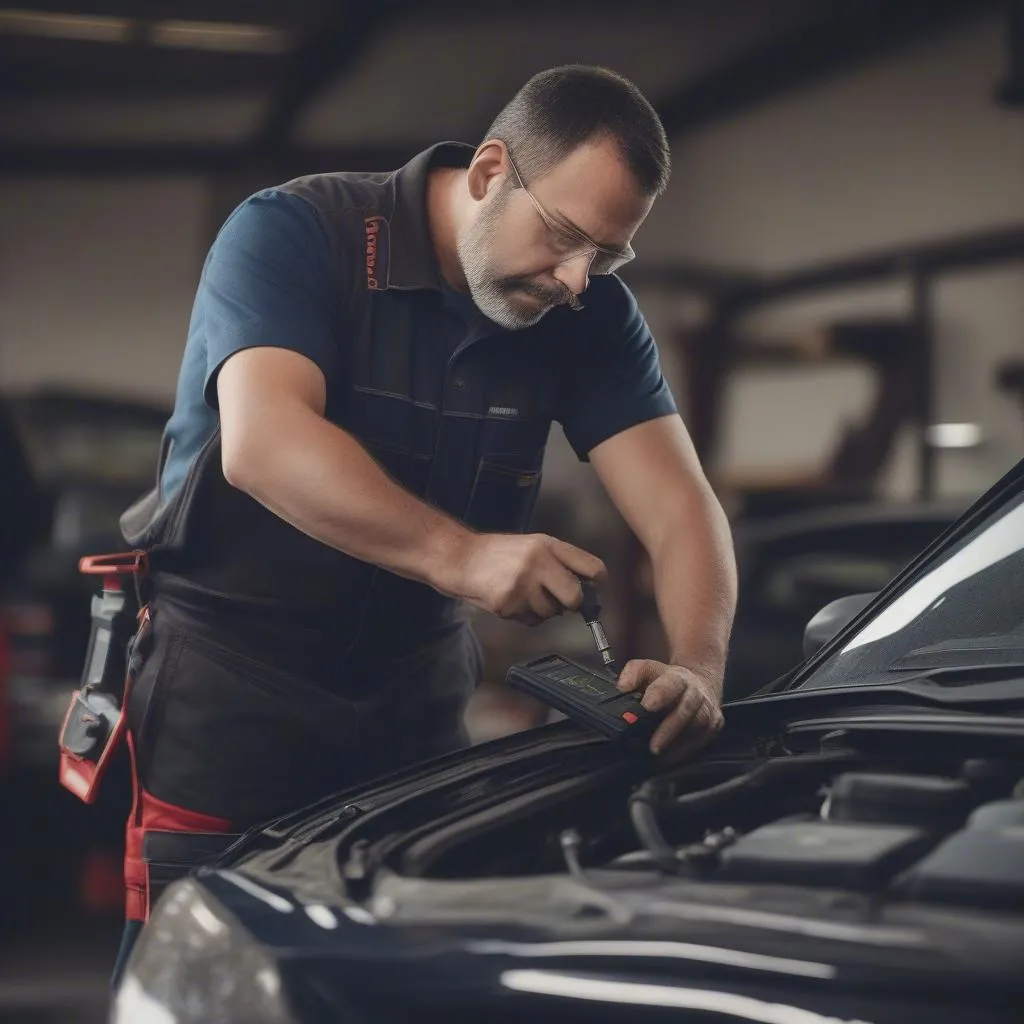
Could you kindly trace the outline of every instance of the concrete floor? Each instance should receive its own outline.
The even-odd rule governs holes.
[[[120,940],[121,924],[115,920],[103,919],[99,921],[52,925],[0,942],[0,1022],[15,1024],[105,1024],[107,1019],[109,978]]]

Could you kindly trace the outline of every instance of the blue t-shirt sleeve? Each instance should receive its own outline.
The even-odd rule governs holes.
[[[338,314],[336,265],[330,244],[314,209],[302,198],[269,189],[247,199],[229,216],[210,250],[199,287],[207,359],[203,394],[210,407],[217,408],[216,375],[228,357],[243,349],[266,346],[288,349],[310,358],[329,381],[337,375],[339,360],[336,324]]]
[[[570,444],[581,461],[588,461],[589,452],[603,441],[637,424],[677,412],[676,404],[662,372],[654,338],[632,294],[618,278],[608,277],[592,283],[597,286],[592,306],[581,314],[577,335],[568,348],[573,357],[563,368],[562,378],[564,382],[559,420]]]

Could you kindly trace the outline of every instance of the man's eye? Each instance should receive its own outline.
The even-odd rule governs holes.
[[[584,246],[580,239],[566,232],[556,232],[554,235],[555,241],[560,251],[569,252],[576,250],[581,250]]]

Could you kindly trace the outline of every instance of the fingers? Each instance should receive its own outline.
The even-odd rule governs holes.
[[[598,583],[604,582],[607,577],[607,569],[602,560],[586,551],[564,541],[551,537],[549,541],[551,549],[560,562],[573,573]]]
[[[628,662],[619,673],[617,680],[617,687],[623,692],[631,692],[637,690],[643,690],[657,679],[664,672],[664,665],[658,662],[642,659],[636,659]]]
[[[578,577],[569,571],[561,564],[556,564],[551,567],[551,571],[545,574],[544,585],[546,589],[558,603],[558,613],[568,610],[575,611],[580,607],[583,595],[582,588]]]
[[[485,598],[477,603],[498,615],[533,625],[570,610],[578,610],[583,600],[580,577],[601,579],[607,575],[604,563],[594,556],[570,544],[544,534],[524,536],[493,535],[489,540],[495,553],[483,590],[494,595],[489,600]]]
[[[698,715],[671,746],[659,748],[663,750],[662,759],[668,767],[684,762],[697,754],[718,735],[724,723],[724,718],[720,710],[710,706],[706,716]]]
[[[535,615],[539,617],[542,621],[563,613],[565,609],[564,604],[544,585],[537,585],[531,589],[529,600],[529,610]]]
[[[724,721],[716,701],[709,698],[700,682],[686,670],[655,661],[639,659],[626,663],[616,683],[622,692],[643,692],[642,704],[645,709],[665,716],[651,737],[650,748],[655,755],[668,750],[673,761],[693,754],[716,736]]]
[[[577,611],[582,603],[583,595],[580,578],[590,579],[606,575],[606,570],[602,561],[586,552],[556,538],[546,537],[547,549],[553,556],[543,575],[542,581],[545,588],[559,604],[558,613],[567,610]],[[583,567],[586,571],[581,571],[577,566]]]
[[[717,709],[712,706],[700,689],[694,686],[688,686],[673,707],[671,695],[666,697],[664,692],[652,693],[653,685],[645,695],[643,703],[649,710],[660,711],[671,708],[651,738],[651,752],[657,754],[680,743],[692,748],[707,741],[718,731],[715,722]]]

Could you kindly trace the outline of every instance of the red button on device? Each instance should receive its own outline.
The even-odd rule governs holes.
[[[634,724],[638,721],[638,717],[635,713],[628,711],[623,712],[621,717],[630,724]]]

